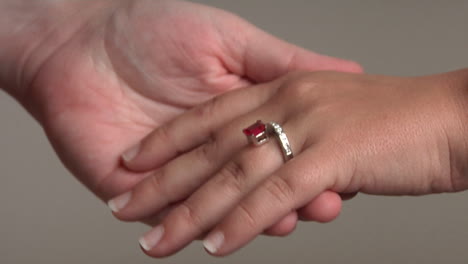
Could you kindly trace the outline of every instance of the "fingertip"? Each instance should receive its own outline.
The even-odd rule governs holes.
[[[280,236],[280,237],[289,235],[290,234],[294,231],[297,225],[298,217],[297,212],[293,211],[281,220],[269,228],[264,231],[264,234],[270,236]]]
[[[364,71],[362,66],[358,63],[354,61],[337,58],[324,55],[319,55],[321,59],[316,59],[315,65],[316,69],[314,70],[323,71],[333,71],[353,73],[363,73]]]
[[[121,162],[124,167],[129,170],[135,172],[142,172],[146,170],[147,168],[141,165],[141,158],[138,158],[139,155],[141,151],[141,142],[126,150],[121,156]]]
[[[323,223],[330,222],[336,219],[339,215],[341,211],[342,206],[342,202],[341,198],[337,193],[330,191],[326,191],[320,195],[315,199],[305,206],[298,210],[298,213],[301,220],[306,221],[315,221]]]
[[[124,162],[124,163],[128,164],[135,159],[139,152],[141,147],[141,143],[139,143],[124,151],[124,152],[121,156],[121,157]]]
[[[140,221],[143,219],[139,213],[135,214],[133,200],[133,191],[129,191],[116,197],[108,201],[107,204],[113,215],[117,219],[124,222],[129,222]],[[138,204],[138,202],[135,203]]]
[[[141,142],[126,150],[121,156],[121,162],[125,168],[133,172],[145,172],[149,170],[155,169],[159,164],[159,160],[156,158],[158,157],[157,153],[153,153],[152,151],[148,152],[143,145],[147,145]]]
[[[113,213],[117,213],[119,210],[119,209],[116,204],[115,201],[111,200],[109,201],[108,201],[107,205],[109,208]]]
[[[342,70],[342,71],[346,72],[355,73],[364,73],[364,68],[358,63],[354,61],[344,61],[342,65],[341,64]]]
[[[124,209],[130,201],[132,196],[132,192],[127,192],[125,193],[120,195],[112,199],[107,202],[108,207],[110,208],[112,212],[117,213]]]

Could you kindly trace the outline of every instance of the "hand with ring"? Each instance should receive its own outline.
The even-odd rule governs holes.
[[[209,232],[204,241],[205,248],[213,255],[221,256],[229,254],[243,246],[275,222],[307,204],[312,199],[325,190],[341,193],[360,192],[381,195],[417,195],[465,190],[468,186],[468,139],[468,102],[468,69],[432,76],[406,78],[326,72],[308,73],[294,73],[272,82],[238,90],[216,98],[200,107],[195,108],[156,131],[143,140],[133,158],[125,162],[129,168],[135,169],[168,162],[131,191],[116,198],[113,202],[120,202],[121,207],[114,215],[123,220],[137,219],[156,212],[167,205],[185,199],[164,216],[158,225],[142,237],[140,243],[148,255],[156,257],[167,256],[181,249],[197,237]],[[295,156],[286,162],[278,144],[279,140],[271,140],[257,147],[245,135],[260,134],[265,127],[260,123],[252,125],[257,120],[273,121],[280,124]]]
[[[466,103],[468,79],[468,71],[464,70],[435,76],[404,78],[324,72],[320,73],[294,73],[273,82],[231,92],[192,110],[151,134],[141,143],[133,159],[126,161],[128,168],[136,169],[168,161],[165,165],[130,191],[113,200],[122,206],[114,215],[123,220],[137,219],[156,212],[169,204],[185,199],[164,216],[159,225],[143,236],[140,242],[149,255],[159,257],[174,253],[205,232],[211,231],[204,242],[206,248],[214,255],[226,255],[241,247],[275,222],[301,207],[326,189],[341,193],[363,192],[370,194],[399,195],[417,195],[464,190],[468,185],[466,162],[468,154]],[[253,139],[247,140],[244,134],[255,137],[265,132],[271,137],[276,137],[263,122],[254,123],[257,119],[274,121],[280,124],[296,157],[286,162],[280,140],[271,140],[259,146],[252,144]]]

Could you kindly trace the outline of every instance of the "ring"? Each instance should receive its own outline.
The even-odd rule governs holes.
[[[258,120],[258,121],[247,128],[243,130],[243,132],[248,138],[250,143],[251,143],[256,146],[258,146],[268,142],[269,138],[269,135],[265,124],[260,120]]]
[[[278,141],[285,161],[292,159],[294,157],[293,152],[291,147],[287,136],[280,125],[274,122],[270,122],[266,124],[259,120],[247,128],[242,131],[247,137],[250,143],[256,146],[259,146],[269,141],[270,136],[274,135]]]
[[[271,123],[268,123],[268,128],[276,137],[280,145],[285,161],[287,161],[293,158],[294,156],[288,139],[282,128],[279,124],[273,122],[269,122]]]

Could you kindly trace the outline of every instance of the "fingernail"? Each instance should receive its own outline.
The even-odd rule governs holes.
[[[129,202],[131,198],[131,192],[127,192],[110,200],[109,202],[108,200],[108,207],[114,212],[118,212],[124,208]]]
[[[222,245],[224,241],[224,236],[222,232],[218,231],[216,232],[211,234],[206,238],[204,239],[203,244],[204,248],[209,252],[211,253],[215,253],[219,250]]]
[[[147,251],[151,250],[153,248],[158,244],[162,237],[164,233],[164,227],[160,225],[151,230],[139,239],[139,243],[143,249]]]
[[[138,143],[138,144],[127,150],[123,153],[122,158],[123,160],[128,162],[132,160],[136,157],[139,152],[141,144],[142,143]]]

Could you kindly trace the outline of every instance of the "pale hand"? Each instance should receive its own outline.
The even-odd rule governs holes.
[[[71,172],[101,199],[106,200],[130,189],[161,164],[152,164],[133,173],[121,165],[121,154],[156,128],[190,108],[227,91],[253,84],[272,80],[293,69],[312,70],[329,69],[347,71],[360,71],[359,66],[354,63],[315,54],[279,40],[256,28],[239,18],[224,11],[188,2],[136,0],[132,1],[83,1],[81,8],[62,21],[57,21],[55,28],[47,33],[43,41],[31,40],[38,42],[28,54],[23,68],[19,69],[23,78],[19,81],[27,88],[16,97],[41,123],[60,158]],[[326,197],[311,207],[318,208],[332,200],[332,204],[338,205],[319,219],[331,219],[339,212],[339,202],[335,193],[326,193]],[[152,216],[148,215],[146,222],[153,223]],[[296,220],[293,214],[292,223],[287,225],[292,227]],[[172,141],[163,143],[172,147]],[[286,233],[279,231],[272,234]]]

